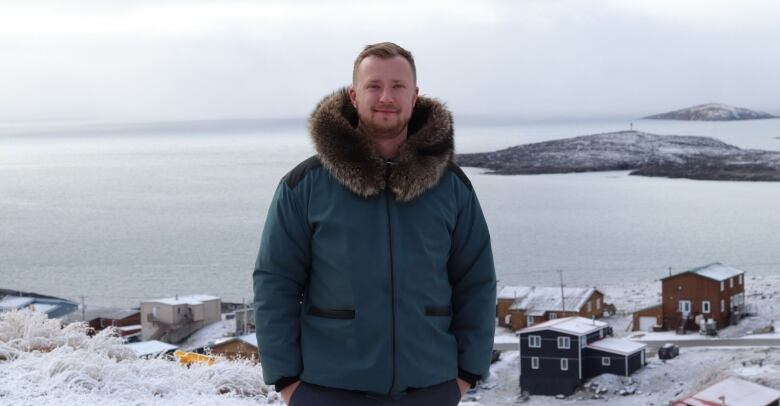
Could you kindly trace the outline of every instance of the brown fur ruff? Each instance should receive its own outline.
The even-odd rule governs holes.
[[[398,201],[408,202],[437,184],[454,154],[452,116],[443,103],[431,98],[418,97],[409,123],[407,141],[401,145],[398,158],[389,176],[385,176],[385,161],[368,138],[357,130],[358,120],[357,111],[351,103],[347,88],[343,88],[323,98],[309,119],[309,129],[320,160],[333,177],[354,193],[365,198],[376,196],[385,188],[389,189]]]

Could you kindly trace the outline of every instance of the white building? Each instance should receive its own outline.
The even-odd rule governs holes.
[[[141,316],[143,340],[158,340],[170,343],[177,343],[202,327],[221,320],[221,298],[207,295],[190,295],[146,301],[141,303]]]

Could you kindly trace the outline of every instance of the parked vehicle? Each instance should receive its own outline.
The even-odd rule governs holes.
[[[679,348],[677,345],[670,343],[665,343],[658,351],[658,357],[661,359],[673,359],[679,355]]]

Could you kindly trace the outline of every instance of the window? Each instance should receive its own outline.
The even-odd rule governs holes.
[[[729,287],[732,288],[734,287],[734,278],[732,277],[733,278],[729,278]]]
[[[531,365],[532,369],[539,369],[539,358],[537,357],[531,357]]]
[[[611,358],[609,357],[602,357],[602,366],[610,366],[611,364]]]
[[[568,337],[558,337],[557,340],[558,349],[570,349],[570,338]]]
[[[599,337],[602,338],[604,337],[604,331],[605,330],[601,329],[599,331]]]
[[[552,312],[550,313],[549,314],[549,318],[550,320],[557,319],[558,317],[557,313]]]
[[[587,312],[591,312],[592,310],[592,305],[590,301],[588,301],[587,304]]]
[[[721,299],[720,304],[720,310],[721,312],[725,312],[725,300],[723,299]]]
[[[723,292],[724,290],[724,283],[722,280],[720,283],[720,291]]]
[[[596,308],[598,311],[601,307],[601,300],[600,298],[596,298]]]
[[[532,326],[534,323],[534,317],[532,316],[527,316],[527,318],[526,322],[527,326]]]
[[[581,347],[585,347],[587,343],[587,336],[582,336],[580,339]]]
[[[560,366],[562,371],[567,371],[568,369],[568,359],[566,358],[562,358],[560,361]]]
[[[743,284],[743,276],[741,273],[738,277],[738,284],[741,285]]]
[[[710,313],[710,301],[703,301],[702,304],[702,312],[705,313]]]
[[[532,335],[528,337],[528,344],[530,348],[541,348],[541,336]]]

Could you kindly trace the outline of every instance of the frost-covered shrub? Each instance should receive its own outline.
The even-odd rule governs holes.
[[[91,337],[87,335],[88,327],[83,323],[73,323],[63,327],[58,320],[49,319],[43,314],[27,311],[0,313],[0,404],[26,404],[34,399],[37,404],[77,404],[87,402],[101,402],[107,404],[170,404],[261,405],[278,399],[278,395],[263,383],[259,366],[249,361],[232,361],[222,358],[212,366],[196,364],[189,367],[162,358],[140,359],[122,344],[122,339],[111,329],[106,329]]]

